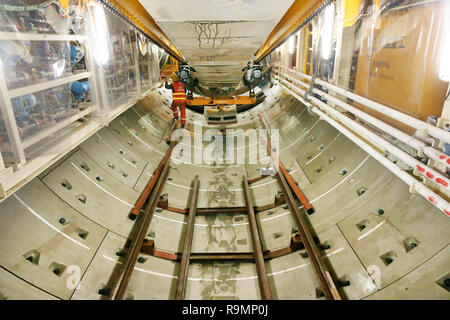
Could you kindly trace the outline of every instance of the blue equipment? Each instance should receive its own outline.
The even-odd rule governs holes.
[[[37,101],[35,96],[32,94],[29,94],[11,99],[11,102],[15,116],[19,124],[21,123],[29,117],[32,110],[36,105]]]
[[[70,44],[70,49],[71,65],[75,65],[77,63],[83,58],[84,54],[84,52],[81,46],[72,44],[71,46]]]
[[[74,81],[71,85],[71,90],[75,98],[78,102],[84,102],[87,100],[89,95],[91,91],[90,85],[88,81]]]

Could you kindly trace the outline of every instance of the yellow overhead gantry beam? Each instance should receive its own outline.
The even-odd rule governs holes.
[[[255,61],[259,62],[280,44],[304,22],[309,17],[322,5],[327,1],[324,0],[295,0],[294,2],[273,30],[262,46],[261,46],[256,53],[256,57]]]
[[[142,30],[146,33],[156,42],[170,54],[180,61],[184,62],[185,60],[183,56],[169,39],[165,33],[161,30],[154,20],[147,11],[140,3],[138,0],[108,0],[107,2],[111,4],[115,8],[119,11],[133,23]]]

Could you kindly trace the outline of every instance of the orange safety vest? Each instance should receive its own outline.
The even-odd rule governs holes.
[[[184,84],[180,82],[176,82],[174,83],[173,84],[173,101],[176,102],[184,102],[186,101],[185,88]]]

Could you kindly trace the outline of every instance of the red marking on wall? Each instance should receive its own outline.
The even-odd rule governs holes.
[[[430,196],[429,195],[428,200],[434,204],[437,204],[438,203],[436,199],[434,197]]]
[[[440,158],[442,160],[448,158],[446,156],[442,155],[438,158]]]
[[[444,180],[440,178],[436,178],[436,182],[441,184],[446,187],[448,187],[449,184]]]
[[[450,164],[450,159],[447,159],[447,164]]]
[[[444,209],[442,210],[449,216],[450,216],[450,212],[448,210]]]
[[[432,173],[428,172],[426,172],[426,176],[431,179],[435,178],[434,177],[434,175]]]
[[[422,167],[419,165],[416,166],[420,172],[425,172],[426,170]]]

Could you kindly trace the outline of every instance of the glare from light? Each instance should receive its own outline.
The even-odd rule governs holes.
[[[65,60],[63,60],[61,59],[53,64],[53,70],[55,77],[59,78],[60,77],[61,77],[65,69]]]
[[[107,63],[109,59],[109,52],[108,39],[107,24],[105,14],[103,8],[100,4],[96,4],[94,8],[95,26],[96,39],[95,44],[96,49],[95,56],[97,63],[102,65]]]
[[[442,49],[441,57],[439,73],[439,78],[444,81],[449,82],[450,82],[450,32],[447,31],[445,35],[444,42],[443,51]],[[448,10],[449,15],[450,17],[450,10]]]
[[[332,3],[326,7],[323,17],[323,23],[321,45],[322,46],[321,51],[323,59],[327,60],[330,58],[331,54],[333,35],[334,20],[335,12],[335,8],[334,3]]]
[[[295,37],[293,34],[289,39],[289,54],[293,54],[295,50]]]

